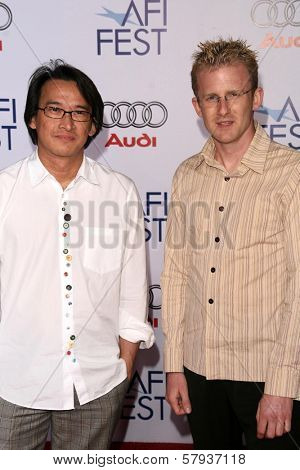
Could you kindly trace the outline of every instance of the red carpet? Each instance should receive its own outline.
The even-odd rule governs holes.
[[[149,450],[153,449],[162,450],[189,450],[193,449],[193,444],[171,443],[162,443],[128,442],[113,442],[111,448],[111,449],[126,450]]]
[[[163,443],[129,442],[113,442],[110,450],[189,450],[193,449],[192,444],[170,443]],[[45,448],[47,450],[51,450],[51,443],[47,441]]]

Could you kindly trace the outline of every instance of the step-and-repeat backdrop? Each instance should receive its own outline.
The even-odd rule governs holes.
[[[244,38],[259,54],[261,84],[265,90],[264,105],[255,115],[273,139],[300,150],[300,103],[299,80],[300,48],[300,0],[272,1],[242,0],[66,0],[6,0],[0,4],[0,169],[30,155],[32,148],[23,119],[28,80],[34,69],[50,59],[61,58],[84,71],[94,80],[105,102],[105,125],[102,132],[87,150],[87,155],[129,176],[135,181],[143,201],[149,268],[149,313],[157,338],[156,344],[150,351],[140,351],[136,371],[125,401],[121,421],[115,436],[115,440],[165,442],[192,442],[185,418],[176,419],[165,401],[165,380],[162,363],[162,350],[160,273],[162,268],[163,247],[172,175],[180,162],[200,150],[207,136],[201,121],[195,114],[191,104],[192,92],[190,84],[191,55],[200,41],[225,37]]]

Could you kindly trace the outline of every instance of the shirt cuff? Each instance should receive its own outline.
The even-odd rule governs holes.
[[[140,349],[148,349],[154,344],[155,340],[154,333],[151,325],[147,322],[143,323],[136,323],[126,327],[120,329],[119,333],[120,337],[124,339],[133,343],[137,343],[140,342]]]
[[[183,372],[183,352],[181,348],[180,349],[176,348],[169,348],[165,345],[164,352],[164,368],[165,372]]]
[[[300,383],[300,371],[296,369],[292,369],[291,367],[286,367],[274,368],[270,367],[268,371],[265,383],[264,393],[275,396],[284,397],[295,398],[299,396],[300,390],[299,391]]]

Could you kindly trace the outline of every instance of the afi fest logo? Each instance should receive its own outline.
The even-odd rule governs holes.
[[[105,28],[97,29],[97,54],[100,55],[112,53],[117,56],[131,56],[129,55],[143,56],[149,54],[158,55],[162,54],[164,37],[167,31],[167,0],[135,0],[118,2],[125,9],[120,12],[115,11],[103,6],[101,11],[96,13],[101,19],[101,27],[104,22],[108,25]],[[114,26],[117,22],[117,27]]]
[[[12,13],[9,7],[5,4],[1,2],[0,3],[0,31],[3,31],[9,28],[12,22]],[[0,53],[3,49],[3,42],[0,38]]]
[[[283,144],[285,144],[296,150],[300,150],[300,109],[297,109],[290,96],[285,101],[280,109],[276,109],[263,106],[256,111],[258,119],[269,134],[271,138]],[[267,116],[267,124],[264,124],[265,119],[262,118],[263,115]]]
[[[278,29],[281,28],[280,34],[286,27],[295,27],[299,28],[300,24],[300,0],[261,0],[254,3],[251,10],[251,17],[253,22],[257,27],[264,28],[275,28],[274,36],[272,32],[268,32],[263,39],[260,45],[261,48],[267,48],[271,47],[278,48],[300,47],[300,36],[284,35],[278,36]]]
[[[116,127],[120,129],[127,129],[130,127],[137,129],[141,129],[147,127],[154,129],[158,128],[164,125],[168,117],[168,112],[166,106],[157,101],[152,101],[148,103],[141,101],[130,103],[126,101],[122,101],[117,103],[109,102],[104,102],[105,112],[103,127],[110,128]],[[143,148],[148,147],[157,147],[157,137],[144,132],[136,136],[126,136],[120,137],[117,133],[112,133],[105,145],[105,147],[115,146],[123,148],[134,147],[139,147]]]

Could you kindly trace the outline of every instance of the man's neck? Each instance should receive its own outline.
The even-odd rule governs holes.
[[[240,144],[239,146],[229,144],[221,145],[217,142],[215,142],[216,150],[215,155],[215,159],[224,166],[228,173],[230,173],[237,169],[241,161],[243,156],[246,152],[249,146],[250,145],[246,145],[243,149]]]
[[[224,166],[228,173],[235,171],[239,165],[243,157],[247,151],[252,141],[255,134],[254,122],[253,124],[243,136],[236,141],[228,143],[224,143],[214,140],[215,145],[216,149],[214,158],[220,163]]]
[[[65,157],[53,156],[49,157],[42,154],[38,153],[40,159],[42,163],[48,171],[59,183],[64,190],[76,176],[81,165],[83,160],[83,154],[75,157]]]

